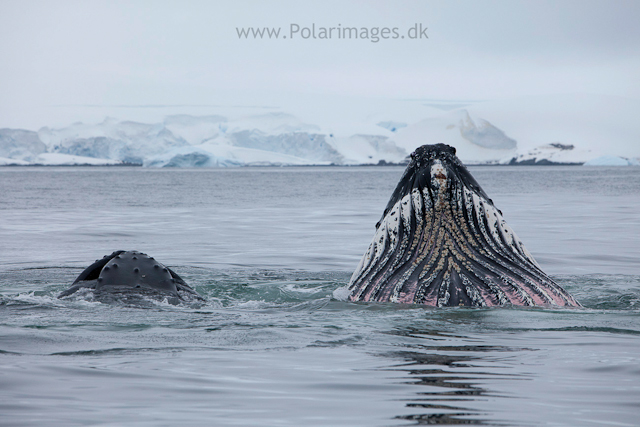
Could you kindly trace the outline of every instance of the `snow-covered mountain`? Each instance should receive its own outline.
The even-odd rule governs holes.
[[[87,125],[79,122],[61,129],[52,129],[45,127],[38,132],[40,139],[46,144],[48,152],[103,159],[117,160],[128,163],[142,163],[150,156],[161,154],[176,147],[181,147],[189,145],[183,138],[175,136],[164,124],[146,124],[127,121],[118,121],[109,117],[97,125]]]
[[[43,127],[37,132],[19,129],[0,129],[0,164],[109,164],[130,163],[153,167],[221,167],[251,165],[371,164],[401,162],[418,146],[431,143],[446,143],[457,148],[458,156],[468,164],[528,164],[569,163],[634,165],[640,163],[640,125],[636,118],[640,112],[640,101],[622,98],[587,95],[557,95],[484,102],[400,101],[307,103],[259,112],[233,114],[231,108],[206,115],[180,114],[165,116],[153,124],[108,118],[97,124],[76,123],[60,128]]]
[[[607,162],[604,158],[608,156],[628,160],[628,164],[633,164],[640,155],[640,124],[636,118],[640,112],[640,101],[616,97],[588,95],[558,95],[550,96],[528,97],[508,100],[473,103],[430,117],[399,130],[395,140],[399,146],[407,150],[413,149],[418,141],[436,141],[455,146],[462,161],[470,163],[531,164],[566,163],[584,163],[599,159],[603,161],[590,164],[623,164],[619,161]]]
[[[415,147],[416,141],[438,141],[456,147],[458,157],[465,163],[489,163],[515,157],[517,153],[517,141],[512,138],[491,123],[479,117],[472,117],[467,109],[459,109],[434,117],[428,118],[399,130],[395,139],[399,146],[409,150]]]

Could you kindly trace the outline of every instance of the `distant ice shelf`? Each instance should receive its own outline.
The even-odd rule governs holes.
[[[640,166],[640,159],[629,159],[621,157],[615,156],[602,156],[597,158],[589,160],[583,164],[586,166]]]
[[[227,167],[261,165],[349,165],[402,163],[415,148],[424,144],[444,143],[456,147],[458,155],[466,164],[536,164],[638,165],[640,156],[640,124],[636,119],[640,112],[640,101],[623,98],[589,95],[554,95],[495,101],[454,103],[447,109],[435,108],[426,101],[380,100],[331,100],[287,105],[266,113],[235,113],[232,107],[205,115],[173,114],[152,123],[107,118],[98,123],[76,123],[60,128],[44,127],[37,131],[10,128],[0,129],[0,165],[102,165],[135,164],[151,167]]]

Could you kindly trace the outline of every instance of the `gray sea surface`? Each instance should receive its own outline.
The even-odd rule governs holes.
[[[1,167],[0,172],[0,426],[394,426],[419,424],[526,426],[638,426],[640,420],[640,168],[556,167],[473,167],[469,169],[545,271],[583,303],[584,309],[522,308],[440,308],[347,302],[338,298],[373,236],[374,228],[404,168],[396,167],[238,168],[185,170],[112,167]],[[179,303],[153,299],[100,301],[88,290],[60,300],[56,298],[89,263],[118,249],[144,251],[172,268],[208,300],[204,303]]]

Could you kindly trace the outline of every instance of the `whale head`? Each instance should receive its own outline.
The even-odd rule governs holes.
[[[470,173],[457,157],[455,148],[444,144],[436,144],[434,145],[424,145],[416,149],[410,156],[410,161],[404,173],[392,195],[386,207],[381,220],[389,213],[398,202],[415,192],[429,196],[428,204],[435,209],[444,209],[448,203],[452,203],[457,195],[455,192],[464,188],[493,205],[493,203]],[[376,226],[380,225],[380,221]]]
[[[455,148],[444,144],[421,146],[413,152],[408,165],[377,224],[374,238],[349,282],[350,300],[355,301],[370,301],[412,303],[440,306],[546,305],[575,306],[579,303],[544,273],[510,227],[505,222],[500,211],[457,157]]]

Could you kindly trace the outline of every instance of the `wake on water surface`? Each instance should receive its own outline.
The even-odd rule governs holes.
[[[205,297],[206,302],[169,300],[162,296],[154,297],[143,296],[139,302],[151,301],[184,307],[201,307],[222,308],[251,303],[277,304],[289,304],[328,298],[335,301],[346,301],[348,293],[346,286],[351,276],[350,272],[312,272],[289,269],[283,270],[255,269],[217,269],[184,266],[176,268],[186,280]],[[69,285],[81,270],[71,267],[44,267],[0,272],[0,279],[3,291],[2,304],[6,305],[29,296],[40,297],[45,301],[52,297],[51,304],[64,307],[66,301],[72,302],[76,301],[97,302],[137,306],[129,300],[101,300],[90,290],[56,301],[57,295]],[[640,276],[603,274],[567,275],[556,276],[561,284],[572,291],[586,309],[627,310],[640,309]],[[397,307],[395,303],[375,303],[380,307]],[[367,304],[354,303],[347,306],[366,306]],[[398,309],[405,309],[412,306],[399,305]],[[42,289],[32,289],[39,285]]]

